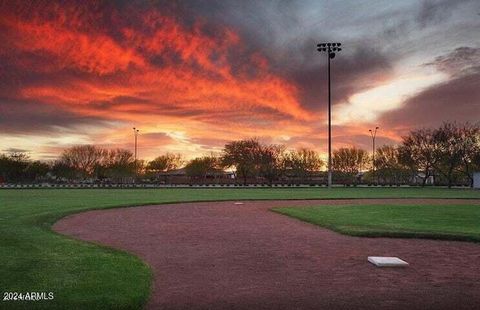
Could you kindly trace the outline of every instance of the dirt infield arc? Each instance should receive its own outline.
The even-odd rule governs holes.
[[[66,217],[54,225],[54,230],[85,240],[93,241],[129,251],[140,257],[153,268],[154,280],[148,309],[480,309],[480,244],[462,242],[426,240],[349,237],[269,211],[271,207],[288,206],[359,204],[462,203],[480,204],[478,200],[434,200],[430,199],[388,200],[363,200],[245,201],[243,205],[225,202],[186,203],[92,211]],[[384,256],[398,256],[412,264],[404,269],[380,269],[366,262],[369,255]]]

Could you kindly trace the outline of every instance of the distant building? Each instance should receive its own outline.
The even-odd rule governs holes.
[[[474,172],[473,175],[473,188],[480,189],[480,172]]]
[[[157,176],[160,177],[166,177],[164,176],[173,177],[185,177],[186,175],[186,169],[184,168],[179,168],[181,169],[176,169],[157,173]]]
[[[414,184],[422,184],[425,177],[425,173],[423,172],[417,172],[412,181],[413,181]],[[425,182],[425,185],[434,185],[435,183],[435,179],[433,175],[430,175]]]
[[[186,184],[194,182],[207,183],[226,183],[234,181],[234,173],[230,171],[226,171],[219,169],[215,169],[209,172],[203,177],[192,177],[188,176],[185,168],[178,169],[162,172],[160,172],[155,175],[155,181],[165,184]]]
[[[219,169],[215,169],[210,171],[206,174],[206,179],[221,178],[225,178],[230,179],[234,178],[234,173],[231,171],[226,171]],[[187,175],[186,170],[185,168],[181,168],[179,169],[171,170],[163,172],[156,174],[160,177],[164,176],[173,177],[186,177]]]

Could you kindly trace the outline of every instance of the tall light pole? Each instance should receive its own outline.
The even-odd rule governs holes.
[[[375,145],[375,141],[378,128],[379,129],[378,125],[374,130],[370,129],[369,131],[372,138],[372,176],[374,182],[375,180]]]
[[[332,159],[331,126],[331,109],[332,111],[331,102],[331,89],[330,66],[330,60],[334,58],[336,52],[340,52],[342,50],[340,47],[342,43],[320,43],[316,45],[319,52],[326,52],[328,61],[328,182],[327,180],[328,187],[332,187]]]
[[[134,136],[134,160],[135,178],[137,175],[137,138],[139,131],[139,129],[137,129],[134,127],[133,126]]]

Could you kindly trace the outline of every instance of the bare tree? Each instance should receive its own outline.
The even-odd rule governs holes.
[[[435,167],[437,160],[438,145],[435,139],[433,130],[429,129],[418,129],[420,130],[411,131],[408,136],[403,137],[401,151],[402,157],[401,155],[402,163],[410,166],[414,164],[417,169],[423,172],[422,183],[423,187],[426,183],[427,179],[433,174],[433,168]]]
[[[101,162],[104,156],[106,151],[93,145],[78,145],[65,150],[64,151],[60,159],[67,165],[78,171],[84,175],[82,176],[93,176],[96,168]]]
[[[433,131],[433,137],[436,147],[434,151],[435,160],[433,164],[435,169],[443,175],[447,180],[449,188],[453,185],[453,177],[455,169],[461,165],[463,152],[462,146],[465,145],[465,142],[462,128],[453,123],[444,123],[441,127]]]
[[[376,150],[375,161],[376,172],[377,176],[385,182],[393,182],[395,183],[404,182],[405,177],[408,176],[409,167],[401,162],[401,151],[400,147],[388,145],[384,145]]]
[[[320,170],[324,165],[324,163],[320,157],[318,153],[313,150],[305,148],[299,149],[288,152],[285,156],[285,162],[284,164],[286,169],[291,171],[293,175],[299,177],[302,181],[309,177],[312,173]]]
[[[104,156],[101,163],[101,168],[107,177],[119,178],[130,177],[135,175],[135,161],[133,153],[131,151],[123,149],[112,149],[104,152]]]
[[[333,151],[332,166],[334,171],[339,172],[344,174],[351,179],[355,179],[353,178],[368,165],[369,160],[369,156],[367,151],[354,147],[348,148],[341,148]]]
[[[462,126],[461,131],[461,139],[459,142],[459,146],[461,150],[461,163],[459,169],[468,179],[472,188],[473,186],[473,171],[480,171],[480,122],[474,125],[467,123]]]

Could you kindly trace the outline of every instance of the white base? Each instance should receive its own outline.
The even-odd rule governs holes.
[[[409,265],[408,263],[402,260],[397,257],[383,257],[369,256],[368,259],[369,262],[377,266],[378,267],[404,267]]]
[[[234,205],[242,205],[245,203],[241,202],[235,202]]]

